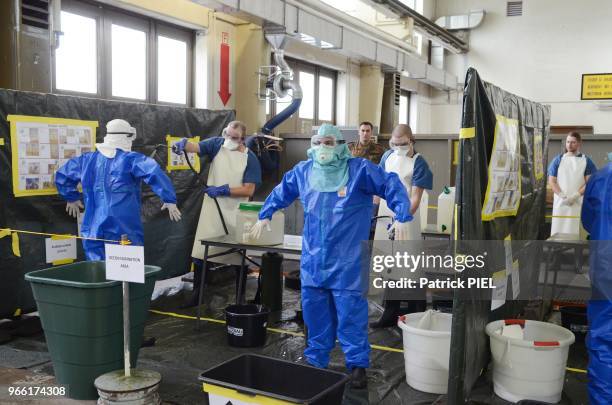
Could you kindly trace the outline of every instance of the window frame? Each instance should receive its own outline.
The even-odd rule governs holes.
[[[74,14],[93,19],[96,21],[96,89],[96,93],[83,92],[79,91],[59,89],[57,87],[57,69],[56,49],[51,52],[52,93],[56,94],[61,94],[77,96],[86,96],[98,98],[103,98],[102,74],[103,69],[100,62],[103,58],[101,46],[100,46],[103,35],[103,19],[97,7],[91,4],[70,0],[63,0],[61,11],[65,11]],[[59,40],[61,47],[62,36]]]
[[[323,123],[330,123],[335,125],[336,121],[338,73],[337,71],[329,68],[289,57],[284,57],[287,63],[293,71],[294,79],[299,82],[300,70],[314,75],[313,118],[303,118],[299,116],[299,111],[295,115],[295,119],[300,120],[307,120],[312,121],[312,126],[317,126]],[[319,117],[319,107],[318,103],[319,97],[319,85],[321,76],[327,77],[332,79],[332,121],[325,120],[322,123]],[[276,101],[270,100],[270,112],[267,116],[269,119],[277,114]]]
[[[150,74],[152,94],[156,104],[175,106],[192,106],[194,97],[193,78],[193,47],[195,43],[195,32],[191,32],[177,28],[162,22],[157,22],[152,30],[153,38],[151,43],[155,45],[151,51],[151,66],[155,74]],[[162,36],[184,42],[186,42],[187,50],[186,71],[186,104],[175,103],[159,100],[158,87],[158,37]]]
[[[97,76],[97,93],[91,93],[68,90],[58,89],[56,85],[56,52],[52,51],[52,90],[54,94],[63,94],[75,96],[100,98],[104,99],[184,107],[192,107],[194,100],[194,72],[193,65],[195,37],[195,31],[186,28],[104,4],[94,3],[87,0],[62,0],[62,10],[96,20]],[[113,23],[127,28],[145,31],[146,48],[146,55],[145,66],[146,70],[145,99],[115,96],[112,95],[112,27]],[[157,91],[158,35],[185,42],[187,46],[186,77],[186,104],[159,101]]]
[[[105,80],[105,98],[109,99],[122,101],[149,102],[151,98],[150,82],[152,77],[150,55],[151,50],[150,35],[150,23],[144,19],[142,19],[129,15],[117,12],[113,10],[107,10],[104,14],[104,39],[103,43],[104,51],[104,62],[105,76],[108,80]],[[145,52],[145,95],[144,99],[132,98],[133,97],[113,96],[112,91],[113,78],[112,75],[112,25],[116,25],[135,30],[144,32],[146,49]]]

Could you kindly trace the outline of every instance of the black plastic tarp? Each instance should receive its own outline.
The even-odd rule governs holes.
[[[460,144],[459,163],[456,174],[457,184],[456,203],[458,204],[455,234],[458,240],[502,240],[510,234],[513,241],[527,241],[539,239],[540,226],[544,221],[545,210],[546,178],[543,163],[539,161],[542,176],[536,180],[534,157],[534,130],[542,132],[542,156],[547,156],[550,114],[550,107],[522,98],[481,80],[476,70],[470,67],[466,75],[463,99],[462,128]],[[463,403],[468,400],[472,387],[487,365],[489,353],[488,340],[483,330],[489,321],[516,315],[520,308],[520,302],[509,302],[492,313],[488,297],[474,296],[472,300],[455,298],[453,316],[449,389],[449,403]],[[518,121],[518,135],[520,147],[520,169],[521,195],[519,208],[516,215],[495,218],[489,221],[482,221],[482,210],[488,183],[488,169],[493,149],[494,135],[497,120],[496,114]],[[540,258],[530,256],[528,242],[524,250],[516,255],[536,260]],[[537,281],[537,274],[525,275]],[[473,294],[486,294],[481,290],[474,290]]]
[[[116,101],[59,95],[34,93],[0,89],[0,136],[4,141],[4,146],[0,146],[0,228],[5,228],[48,233],[77,234],[76,220],[66,214],[64,201],[57,195],[51,196],[15,197],[13,193],[10,130],[7,115],[25,115],[98,121],[97,141],[101,142],[105,132],[104,125],[110,120],[117,118],[126,119],[137,131],[137,137],[133,145],[133,150],[149,156],[155,152],[154,159],[165,169],[167,162],[166,135],[205,138],[219,135],[228,122],[234,118],[234,111],[217,111]],[[148,186],[142,184],[142,211],[133,215],[140,215],[144,225],[145,239],[145,259],[148,264],[162,266],[164,278],[188,272],[190,255],[203,197],[203,191],[200,179],[189,170],[181,170],[168,173],[174,185],[182,215],[182,221],[172,224],[166,211],[160,211],[161,202]],[[21,257],[13,256],[10,237],[0,238],[0,318],[13,315],[16,309],[29,310],[34,308],[31,289],[24,279],[25,272],[48,267],[45,256],[45,237],[32,235],[19,234]],[[205,168],[200,176],[204,179],[207,173]],[[79,259],[83,258],[79,242]]]

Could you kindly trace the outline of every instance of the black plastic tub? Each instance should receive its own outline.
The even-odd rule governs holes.
[[[226,327],[229,346],[242,347],[256,347],[265,345],[267,334],[267,324],[270,311],[265,306],[252,304],[245,305],[230,305],[225,309]]]
[[[341,405],[343,396],[344,388],[350,376],[342,373],[253,354],[243,354],[203,372],[199,378],[203,385],[203,390],[209,395],[209,404],[225,404],[240,400],[251,403],[260,404],[269,404],[271,399],[292,404],[312,404]]]
[[[587,308],[583,306],[578,306],[571,305],[560,307],[562,326],[567,329],[573,332],[576,337],[576,340],[580,341],[584,341],[584,340],[588,331]]]

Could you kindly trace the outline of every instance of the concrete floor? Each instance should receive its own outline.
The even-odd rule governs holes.
[[[162,374],[160,394],[165,404],[200,404],[208,402],[198,379],[199,373],[242,353],[251,352],[303,363],[304,337],[300,335],[304,329],[301,324],[288,320],[273,326],[281,330],[269,332],[266,346],[254,349],[240,349],[227,346],[224,324],[202,321],[200,330],[195,330],[196,321],[166,314],[151,313],[145,329],[145,335],[157,338],[155,346],[140,349],[138,367],[157,371]],[[373,349],[371,355],[371,367],[368,371],[369,385],[367,390],[345,389],[343,404],[446,404],[444,396],[421,393],[410,388],[405,381],[403,353]],[[34,336],[18,338],[3,345],[19,354],[35,354],[43,356],[30,361],[35,363],[19,368],[0,368],[0,387],[26,382],[49,383],[54,382],[51,362],[44,356],[47,349],[43,334]],[[232,282],[222,286],[209,289],[205,297],[204,316],[214,319],[223,319],[223,310],[228,303],[233,301],[234,286]],[[586,385],[586,374],[567,372],[563,404],[587,404]],[[474,388],[471,404],[508,404],[493,394],[489,377],[485,374]],[[370,342],[384,347],[402,348],[402,338],[398,328],[370,331]],[[195,309],[183,310],[176,309],[185,297],[180,294],[171,298],[162,298],[152,304],[152,309],[188,316],[195,315]],[[94,404],[96,401],[47,400],[15,401],[0,394],[0,404]],[[299,307],[299,293],[285,289],[282,318],[291,318]],[[587,362],[586,350],[583,344],[577,343],[572,348],[567,366],[585,369]],[[345,372],[342,352],[337,348],[332,353],[330,369]],[[256,286],[255,279],[249,279],[246,297],[252,297]],[[373,303],[370,309],[372,321],[380,315]]]

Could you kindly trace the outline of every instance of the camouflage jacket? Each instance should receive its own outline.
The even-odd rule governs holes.
[[[367,159],[371,161],[376,164],[380,163],[381,158],[385,151],[383,147],[379,144],[372,142],[366,145],[362,145],[361,143],[357,142],[351,142],[347,145],[353,157],[359,157]]]

